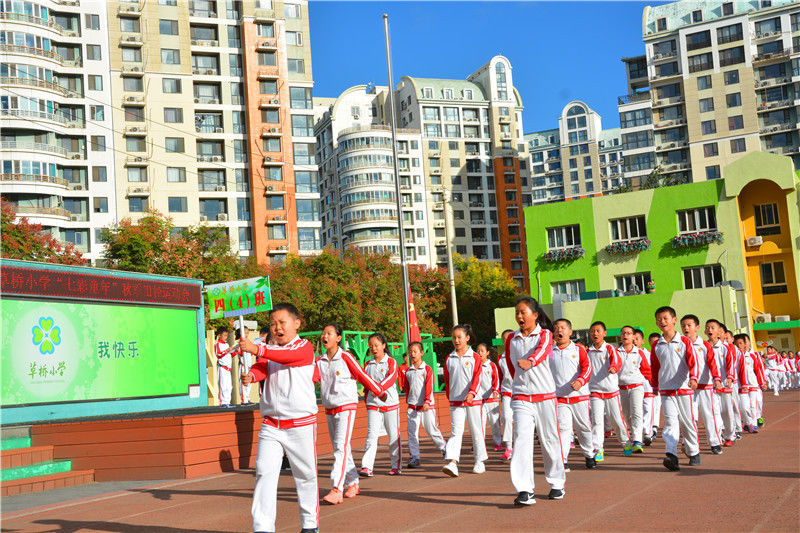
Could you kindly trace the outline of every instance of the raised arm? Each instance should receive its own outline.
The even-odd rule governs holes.
[[[347,352],[342,352],[342,358],[351,374],[351,377],[360,383],[376,396],[380,396],[383,392],[373,378],[362,369],[351,354]]]
[[[314,352],[313,345],[308,340],[302,339],[298,342],[293,342],[284,346],[270,345],[262,344],[258,346],[258,358],[263,357],[271,361],[288,366],[305,366],[314,362]]]
[[[553,335],[551,331],[546,329],[542,329],[539,339],[539,344],[527,358],[532,364],[532,366],[536,366],[546,360],[552,354],[552,347]]]

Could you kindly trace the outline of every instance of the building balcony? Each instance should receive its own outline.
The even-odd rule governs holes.
[[[0,52],[4,55],[20,55],[43,58],[51,61],[60,65],[65,65],[65,61],[62,56],[53,51],[40,48],[13,44],[0,44]]]
[[[793,83],[791,77],[787,76],[788,77],[779,77],[771,78],[760,80],[755,80],[754,84],[756,88],[766,88],[789,84]]]
[[[281,153],[275,153],[264,156],[262,165],[264,166],[283,165],[283,157]]]
[[[765,102],[758,104],[757,113],[766,112],[782,108],[790,107],[794,106],[793,100],[789,99],[783,99],[785,100],[780,100]]]
[[[781,37],[782,33],[779,29],[778,31],[771,31],[759,33],[754,34],[753,38],[758,41],[764,40],[772,38],[777,38]]]
[[[289,254],[289,249],[288,245],[278,245],[269,249],[267,253],[271,255]]]
[[[0,182],[11,185],[15,184],[22,185],[28,185],[39,186],[43,185],[57,187],[63,189],[68,189],[69,183],[66,179],[46,175],[9,173],[5,173],[0,175]]]
[[[257,76],[260,79],[275,79],[279,78],[279,70],[277,66],[260,66]]]
[[[662,162],[662,172],[677,172],[686,171],[690,169],[690,165],[688,160],[684,160],[676,162]]]
[[[686,118],[678,118],[676,119],[671,119],[658,122],[654,124],[654,128],[658,129],[662,128],[666,128],[684,125],[686,124]]]
[[[151,190],[149,184],[142,184],[140,185],[133,185],[128,187],[126,193],[126,197],[134,197],[149,196]]]
[[[631,104],[643,102],[649,102],[651,98],[650,95],[650,91],[640,92],[623,95],[618,97],[618,104],[623,105],[627,104]]]
[[[136,65],[127,64],[123,64],[121,68],[121,74],[128,76],[135,76],[142,77],[144,74],[144,70],[143,66],[138,64]]]
[[[225,157],[221,155],[203,154],[199,154],[195,157],[198,163],[220,163],[225,161]]]
[[[272,21],[276,20],[276,14],[273,9],[265,8],[256,8],[254,13],[254,17],[256,22],[265,22]]]
[[[141,6],[137,3],[120,3],[118,10],[118,15],[140,17],[142,13]]]
[[[259,41],[256,45],[256,51],[272,51],[277,49],[277,43],[276,39],[268,38]]]
[[[752,61],[754,65],[759,64],[763,64],[770,63],[778,61],[782,61],[792,53],[792,48],[788,48],[776,52],[772,52],[760,54],[753,56]]]
[[[128,95],[123,97],[122,104],[126,106],[130,106],[145,107],[145,100],[144,96]]]
[[[13,141],[2,141],[0,144],[0,150],[17,151],[38,152],[50,154],[55,154],[64,157],[68,157],[68,151],[65,149],[59,146],[42,143],[21,142]]]
[[[652,56],[653,62],[660,62],[676,58],[678,54],[677,50],[673,50],[673,51],[661,53],[657,53]]]
[[[143,39],[141,33],[125,33],[120,36],[119,43],[120,46],[139,47],[143,47]]]
[[[798,128],[797,123],[777,123],[775,124],[765,124],[760,127],[760,135],[769,135],[785,131],[797,130]]]
[[[78,93],[67,89],[61,86],[56,82],[41,80],[33,78],[11,77],[0,77],[0,85],[7,86],[16,86],[30,88],[36,88],[53,92],[66,97],[83,97]]]
[[[195,39],[191,39],[190,43],[192,47],[193,46],[214,47],[219,47],[219,40],[213,40]]]
[[[126,126],[124,130],[124,135],[129,136],[147,136],[147,126]]]
[[[219,95],[214,96],[199,96],[194,98],[194,103],[197,105],[218,105],[222,103]]]
[[[67,210],[62,208],[56,207],[21,206],[13,206],[17,216],[22,216],[31,217],[56,219],[66,221],[71,220],[72,214]]]
[[[384,226],[388,225],[395,226],[398,224],[398,218],[395,216],[366,216],[358,218],[352,219],[342,222],[342,227],[346,228],[358,225],[367,224],[371,224]]]
[[[130,155],[126,157],[125,164],[128,166],[147,166],[149,163],[147,156],[130,156]]]
[[[26,121],[31,120],[47,122],[69,128],[84,128],[86,124],[82,121],[74,120],[59,113],[54,113],[38,111],[34,111],[19,109],[1,109],[0,116],[8,120],[13,119],[20,119]]]
[[[42,18],[31,15],[21,13],[9,12],[0,12],[0,20],[5,20],[15,22],[20,22],[34,25],[48,29],[60,35],[64,35],[66,29],[52,20],[46,20]]]
[[[656,74],[649,78],[652,83],[658,83],[682,77],[682,72],[673,72],[675,73],[663,74]]]
[[[195,132],[203,134],[217,134],[224,133],[224,128],[220,125],[210,124],[212,125],[203,125],[195,127]]]
[[[397,234],[390,234],[385,235],[364,235],[348,239],[345,244],[354,244],[370,242],[383,242],[390,241],[395,244],[399,241]]]
[[[281,128],[273,126],[274,127],[263,127],[261,131],[261,137],[280,137],[282,134]]]
[[[767,147],[765,150],[773,154],[782,155],[787,154],[794,153],[798,152],[798,146],[787,146]]]
[[[346,203],[345,201],[341,202],[341,206],[343,209],[355,206],[366,205],[378,204],[383,205],[396,205],[396,200],[393,198],[389,199],[368,199],[348,201]],[[411,206],[405,205],[402,207],[409,207]]]
[[[205,75],[216,76],[220,75],[220,70],[218,67],[216,68],[192,67],[192,73],[195,75]]]
[[[683,148],[689,145],[687,140],[678,140],[676,141],[672,141],[656,144],[656,151],[665,151]]]
[[[672,97],[656,99],[652,99],[652,106],[653,108],[670,106],[682,103],[685,101],[685,97],[682,95],[678,95]]]
[[[365,162],[351,165],[347,167],[340,167],[339,170],[340,173],[350,172],[350,171],[368,168],[383,169],[393,169],[393,164],[390,162],[386,163],[374,162]],[[435,174],[441,174],[440,170],[439,172]]]

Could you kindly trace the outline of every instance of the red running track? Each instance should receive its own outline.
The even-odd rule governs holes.
[[[659,438],[644,454],[624,458],[616,440],[606,446],[606,460],[597,470],[586,471],[580,453],[572,453],[564,501],[549,501],[540,456],[536,455],[537,504],[529,508],[514,508],[511,504],[514,496],[507,468],[492,451],[485,475],[472,475],[468,436],[462,456],[465,473],[453,480],[440,473],[441,460],[425,436],[423,440],[423,469],[405,470],[402,476],[388,477],[388,451],[384,445],[379,451],[375,478],[362,481],[362,495],[337,506],[321,507],[321,531],[468,531],[472,532],[537,530],[551,531],[800,531],[800,391],[789,391],[777,398],[765,393],[765,426],[759,435],[748,435],[719,457],[710,454],[703,434],[702,466],[686,468],[687,459],[681,456],[682,471],[671,474],[662,467],[663,441]],[[250,531],[250,509],[254,479],[253,471],[237,471],[198,479],[176,481],[2,514],[2,531],[118,532],[181,533]],[[279,485],[278,531],[299,531],[299,521],[293,480],[284,474]],[[327,492],[331,459],[320,458],[321,496]],[[362,453],[356,451],[357,465]],[[363,442],[353,442],[358,449]]]

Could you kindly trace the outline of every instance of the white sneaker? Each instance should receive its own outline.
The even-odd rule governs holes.
[[[442,468],[442,472],[446,474],[451,477],[458,477],[459,475],[456,461],[451,461]]]
[[[483,461],[475,462],[472,472],[476,474],[481,474],[485,472],[485,466]]]

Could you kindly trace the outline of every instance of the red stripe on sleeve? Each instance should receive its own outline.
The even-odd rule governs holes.
[[[645,378],[649,383],[651,376],[651,367],[646,358],[643,350],[639,348],[640,360],[640,371]]]
[[[585,349],[581,346],[577,346],[579,353],[579,375],[577,379],[581,384],[582,386],[586,384],[590,378],[592,371],[592,367],[591,362]]]
[[[658,383],[660,367],[660,362],[656,350],[656,346],[659,340],[655,340],[651,345],[651,354],[650,363],[651,371],[650,384],[653,389],[654,393],[657,393],[659,383]]]
[[[473,364],[473,374],[471,384],[469,389],[468,394],[476,395],[480,385],[480,381],[482,364],[480,358],[477,354],[473,354],[474,361]]]
[[[432,368],[426,364],[425,369],[426,374],[425,377],[425,395],[424,402],[432,406],[434,405],[433,398],[433,392],[434,376]]]
[[[546,360],[552,354],[552,331],[545,329],[541,329],[538,345],[532,354],[527,359],[533,363],[534,367]]]
[[[314,351],[313,346],[307,339],[302,339],[297,342],[293,342],[285,346],[278,346],[262,344],[258,346],[258,356],[262,357],[280,364],[293,367],[313,364],[314,360]]]
[[[721,380],[719,369],[716,360],[715,352],[711,344],[707,341],[703,341],[703,344],[706,351],[706,361],[708,366],[709,366],[712,377],[715,380]]]
[[[685,356],[686,362],[689,368],[689,379],[697,381],[698,377],[698,372],[697,355],[693,345],[688,338],[681,336],[681,341],[683,342],[685,349]]]
[[[352,354],[346,352],[342,352],[342,358],[351,374],[351,377],[360,383],[376,396],[380,396],[383,392],[373,378],[360,367]]]

